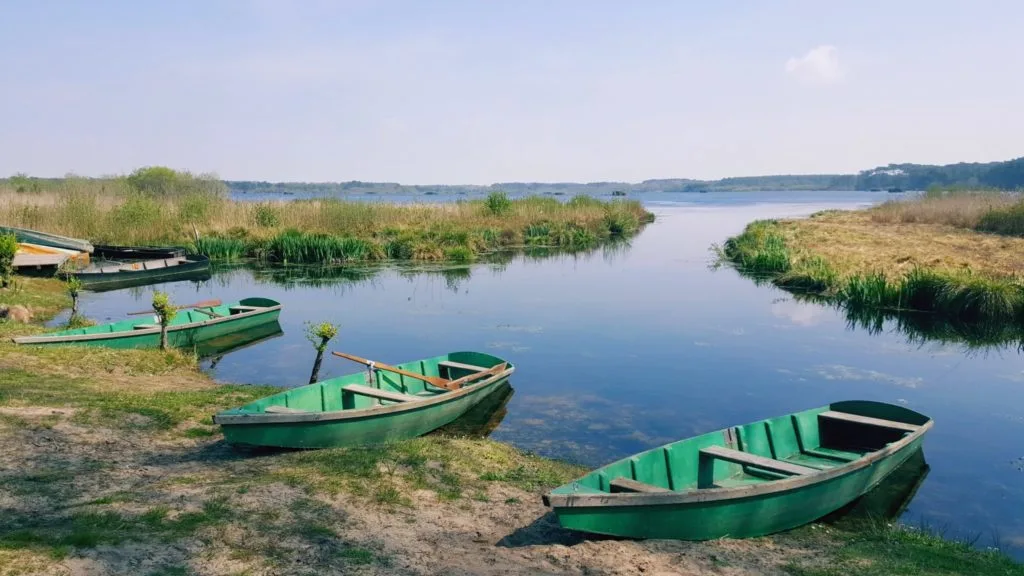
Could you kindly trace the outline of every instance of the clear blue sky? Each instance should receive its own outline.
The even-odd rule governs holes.
[[[1000,160],[1024,155],[1024,2],[1016,1],[659,1],[479,0],[457,2],[176,0],[172,2],[114,1],[0,0],[0,173],[103,175],[158,164],[236,179],[324,181],[353,179],[413,183],[488,183],[513,180],[582,181],[856,171],[891,162],[939,163]]]

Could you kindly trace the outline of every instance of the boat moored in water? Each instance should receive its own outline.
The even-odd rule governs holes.
[[[235,303],[179,310],[168,326],[168,345],[178,348],[190,348],[201,342],[235,332],[248,330],[263,324],[278,321],[281,305],[277,301],[265,298],[246,298]],[[156,348],[160,345],[161,328],[153,315],[141,318],[126,320],[114,323],[13,338],[14,343],[25,345],[69,345],[102,346],[122,349],[143,348]]]

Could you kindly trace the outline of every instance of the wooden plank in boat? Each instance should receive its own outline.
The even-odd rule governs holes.
[[[353,393],[398,402],[404,402],[421,399],[416,396],[382,390],[358,384],[351,384],[344,387],[343,390]]]
[[[671,492],[670,490],[660,487],[626,478],[616,478],[609,483],[613,493],[614,492],[655,493]]]
[[[67,254],[32,254],[16,253],[13,262],[13,267],[17,268],[21,267],[40,266],[58,266],[68,259]]]
[[[304,413],[308,411],[303,410],[295,409],[283,406],[275,405],[273,406],[269,406],[264,409],[264,412],[270,414],[285,414]]]
[[[441,361],[437,365],[451,368],[462,369],[474,372],[481,372],[491,369],[487,368],[468,364],[450,361]]]
[[[845,413],[832,411],[826,411],[819,414],[819,417],[827,419],[845,421],[910,432],[914,432],[918,430],[920,426],[900,422]]]
[[[760,456],[719,446],[710,446],[700,450],[700,454],[736,463],[754,466],[768,470],[782,472],[795,475],[803,475],[818,472],[816,469]]]

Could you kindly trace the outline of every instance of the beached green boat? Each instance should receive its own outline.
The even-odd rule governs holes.
[[[818,408],[701,435],[649,450],[603,467],[544,496],[544,503],[553,508],[563,528],[622,537],[696,540],[754,537],[791,529],[824,517],[868,492],[920,449],[924,435],[934,425],[930,418],[900,406],[868,401],[845,401]]]
[[[89,253],[93,253],[93,245],[87,241],[33,230],[20,228],[0,226],[0,234],[13,234],[19,242]]]
[[[179,310],[168,328],[168,342],[171,347],[190,348],[205,340],[209,340],[229,333],[248,330],[277,320],[282,305],[274,300],[263,298],[247,298],[235,303],[210,307]],[[14,338],[14,343],[28,345],[58,345],[67,344],[110,347],[122,349],[139,348],[157,348],[160,342],[161,329],[153,315],[115,323]]]
[[[454,352],[441,356],[401,364],[394,366],[404,374],[372,367],[368,370],[285,391],[215,415],[213,421],[222,427],[226,441],[233,444],[294,448],[350,447],[413,438],[430,432],[455,420],[475,406],[506,381],[515,368],[512,364],[495,356],[476,352]],[[455,382],[454,389],[441,388],[414,376],[422,376],[436,383]]]

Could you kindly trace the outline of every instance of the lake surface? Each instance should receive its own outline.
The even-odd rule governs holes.
[[[770,286],[758,286],[729,269],[710,270],[710,246],[735,233],[752,219],[806,215],[825,208],[852,208],[888,199],[884,193],[816,193],[652,194],[641,198],[658,218],[628,245],[581,256],[516,257],[510,262],[451,268],[420,266],[355,270],[345,278],[313,278],[302,269],[269,271],[232,268],[216,271],[211,281],[162,284],[179,304],[215,297],[227,302],[251,295],[282,301],[281,334],[202,363],[220,381],[291,386],[305,384],[315,353],[303,334],[304,322],[332,321],[342,327],[331,348],[394,364],[465,348],[487,351],[516,363],[507,411],[492,437],[543,454],[596,466],[672,440],[845,399],[866,399],[902,404],[936,419],[923,451],[931,470],[902,517],[906,523],[925,522],[956,536],[979,536],[981,546],[997,541],[1009,552],[1024,558],[1024,450],[1017,440],[1024,435],[1024,360],[1015,347],[967,351],[963,346],[911,343],[889,323],[880,335],[849,327],[842,312],[798,300]],[[153,287],[83,296],[82,311],[97,320],[120,319],[127,311],[147,309]],[[361,366],[336,358],[325,359],[321,378],[362,370]],[[429,195],[417,201],[446,200]]]

